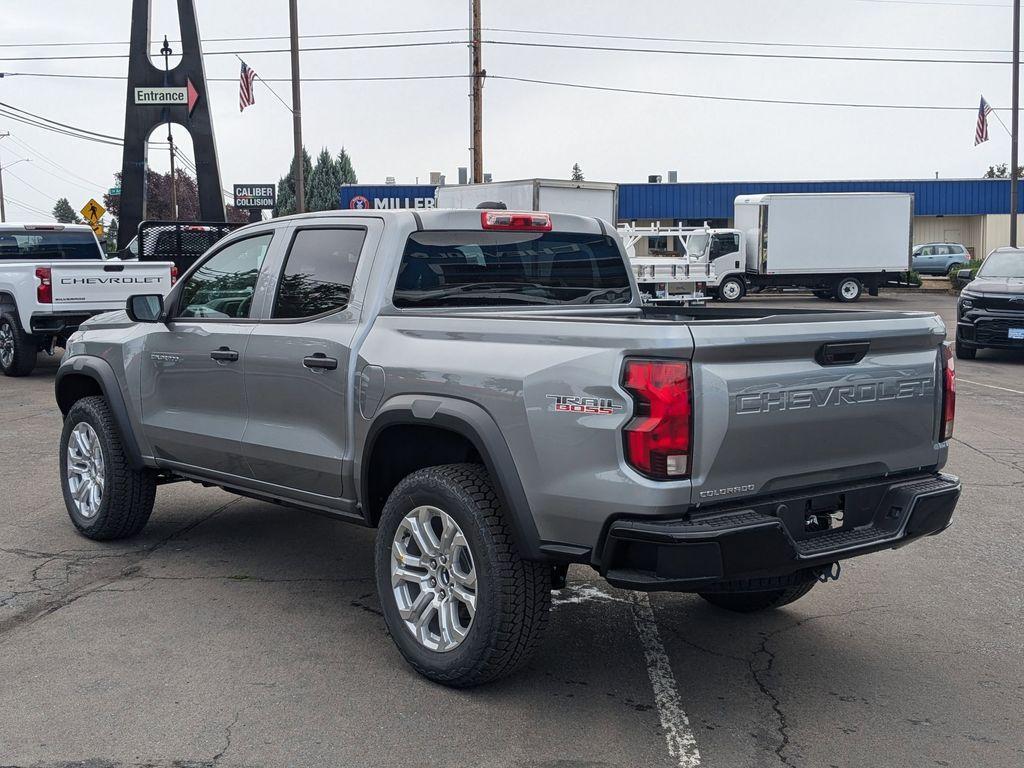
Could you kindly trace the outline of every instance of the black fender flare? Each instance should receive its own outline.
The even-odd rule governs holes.
[[[97,384],[111,411],[120,433],[121,440],[127,457],[133,469],[142,469],[145,465],[139,445],[134,433],[124,396],[111,366],[103,359],[88,355],[81,355],[69,359],[59,367],[55,377],[54,390],[57,403],[65,418],[74,401],[68,401],[67,395],[69,386],[76,377],[83,377],[91,379]]]
[[[442,396],[420,395],[399,395],[384,403],[377,412],[369,429],[357,462],[356,473],[359,480],[359,493],[361,501],[369,498],[369,464],[364,460],[372,455],[376,440],[387,427],[399,424],[434,426],[454,432],[466,438],[477,450],[496,485],[495,489],[508,513],[514,539],[521,555],[527,560],[551,560],[541,549],[541,540],[524,489],[509,448],[496,422],[482,407],[471,402]]]

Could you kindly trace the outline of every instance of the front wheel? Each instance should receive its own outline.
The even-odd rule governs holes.
[[[34,369],[36,364],[38,349],[36,341],[32,336],[24,331],[13,313],[9,312],[0,315],[0,368],[5,376],[15,377],[28,376]]]
[[[550,607],[551,566],[522,559],[514,543],[510,527],[486,469],[477,464],[454,464],[424,468],[403,479],[391,494],[382,513],[375,550],[375,571],[381,606],[389,632],[403,657],[416,671],[435,682],[454,687],[472,687],[510,674],[524,665],[540,643]]]
[[[808,593],[815,585],[816,581],[810,581],[785,588],[763,591],[713,592],[698,593],[704,599],[715,606],[735,612],[746,613],[781,607],[799,599]]]
[[[955,343],[955,355],[957,359],[961,359],[972,360],[976,358],[977,349],[975,347],[964,345],[958,338]]]
[[[739,278],[733,277],[729,277],[722,281],[718,289],[718,297],[722,300],[728,302],[735,302],[741,300],[745,294],[746,290],[744,281]]]
[[[133,469],[125,452],[118,429],[106,400],[100,396],[90,396],[77,401],[69,411],[62,431],[59,462],[62,487],[66,508],[73,524],[86,537],[96,540],[112,540],[130,537],[140,532],[150,517],[155,501],[156,477],[151,469]]]
[[[838,281],[835,292],[836,298],[841,302],[847,303],[859,300],[863,291],[863,287],[861,283],[857,278],[851,277],[845,277]]]

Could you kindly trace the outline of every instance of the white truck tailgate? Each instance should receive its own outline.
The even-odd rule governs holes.
[[[171,264],[167,262],[136,262],[98,261],[63,261],[50,263],[53,301],[53,308],[63,310],[111,310],[123,308],[127,298],[134,294],[166,294],[172,286],[171,277]]]

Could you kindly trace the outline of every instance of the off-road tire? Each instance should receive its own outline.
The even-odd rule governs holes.
[[[958,339],[955,342],[955,356],[957,359],[974,360],[976,357],[977,348],[972,346],[967,346]]]
[[[710,592],[699,593],[701,597],[710,603],[720,608],[741,613],[750,613],[784,606],[799,599],[808,593],[815,585],[817,581],[809,581],[804,583],[784,588],[762,591]]]
[[[418,672],[432,681],[451,687],[473,687],[506,676],[522,668],[540,644],[548,620],[551,598],[551,565],[522,559],[517,548],[504,510],[485,467],[475,464],[453,464],[430,467],[414,472],[402,480],[391,493],[380,520],[375,549],[375,570],[380,602],[388,629],[403,658]],[[392,589],[390,572],[392,544],[399,524],[409,512],[421,505],[434,505],[455,519],[468,541],[477,575],[477,608],[466,638],[456,647],[446,652],[433,651],[420,644],[402,621]]]
[[[17,317],[13,312],[6,312],[0,315],[0,328],[10,333],[13,343],[13,358],[9,365],[4,365],[0,358],[0,369],[6,376],[15,377],[22,377],[31,374],[36,365],[38,350],[38,344],[35,338],[23,330]]]
[[[150,469],[133,469],[126,455],[120,433],[106,400],[101,396],[91,396],[79,400],[73,405],[65,419],[60,446],[60,477],[66,507],[72,522],[80,533],[93,540],[113,540],[131,537],[140,532],[150,517],[155,502],[156,474]],[[79,513],[70,494],[67,473],[69,435],[80,422],[87,422],[98,435],[103,455],[104,473],[103,497],[95,517],[85,518]]]

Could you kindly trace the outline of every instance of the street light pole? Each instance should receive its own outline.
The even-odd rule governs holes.
[[[1017,244],[1017,217],[1019,205],[1018,198],[1018,130],[1019,76],[1020,54],[1020,0],[1014,0],[1013,17],[1012,94],[1011,139],[1011,167],[1010,176],[1011,182],[1010,205],[1010,245],[1015,248]]]
[[[171,122],[168,118],[167,122],[170,165],[171,212],[171,220],[178,220],[178,208],[175,165],[175,150],[171,126]],[[169,56],[172,52],[166,34],[161,52],[165,60],[165,87],[167,84],[167,77],[169,70]]]
[[[291,53],[292,107],[293,118],[294,152],[295,173],[294,173],[296,213],[305,213],[304,171],[303,164],[303,148],[301,130],[301,103],[299,57],[297,0],[289,0],[290,45]]]
[[[26,158],[15,160],[15,161],[5,166],[0,164],[0,223],[6,222],[6,216],[3,183],[3,171],[8,168],[21,162],[30,162],[30,159]],[[0,134],[0,139],[9,136],[9,132],[8,133]]]

